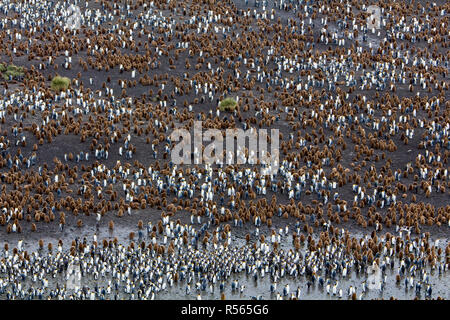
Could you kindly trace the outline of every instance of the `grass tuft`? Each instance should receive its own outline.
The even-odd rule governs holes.
[[[52,79],[51,84],[51,88],[56,91],[64,91],[68,89],[70,85],[71,80],[68,78],[66,77],[56,76]]]
[[[24,71],[23,67],[20,67],[12,64],[7,66],[4,64],[0,64],[0,72],[3,79],[7,81],[12,80],[17,80],[24,76]]]
[[[237,106],[237,102],[234,98],[230,98],[230,97],[228,98],[223,99],[225,100],[220,101],[219,106],[219,110],[222,111],[228,111],[233,112]]]

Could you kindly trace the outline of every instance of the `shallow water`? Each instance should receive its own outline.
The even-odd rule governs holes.
[[[399,299],[414,299],[416,295],[414,286],[405,289],[404,276],[398,285],[395,279],[398,266],[398,259],[395,259],[395,267],[391,270],[389,266],[384,274],[387,276],[384,291],[367,289],[366,293],[362,295],[362,282],[367,281],[367,273],[357,274],[354,270],[350,271],[344,279],[339,273],[335,280],[331,280],[331,289],[338,280],[337,292],[342,288],[343,294],[342,299],[350,299],[347,293],[350,286],[356,289],[357,299],[388,299],[392,297]],[[259,277],[256,282],[251,275],[246,275],[245,270],[239,274],[232,273],[225,283],[224,295],[226,299],[240,300],[257,299],[276,299],[276,295],[270,293],[270,275],[266,274],[262,279],[259,273]],[[330,288],[330,294],[326,293],[325,287],[320,287],[317,280],[308,290],[307,285],[307,275],[300,275],[295,278],[287,275],[279,279],[276,291],[282,294],[285,285],[289,284],[291,293],[296,293],[297,287],[301,289],[300,299],[309,300],[339,300],[338,295],[333,295]],[[450,299],[450,271],[445,271],[440,276],[437,269],[433,271],[427,265],[426,270],[430,277],[429,281],[433,289],[432,298],[440,297],[446,299]],[[191,292],[188,296],[185,292],[186,281],[176,283],[171,287],[167,286],[166,290],[159,292],[154,299],[172,299],[195,300],[198,292],[194,289],[195,277],[191,285]],[[93,289],[97,283],[99,288],[107,286],[112,277],[107,275],[96,280],[89,274],[81,278],[80,286],[86,286]],[[219,283],[215,283],[214,293],[210,293],[209,285],[205,291],[200,292],[202,300],[216,300],[221,298],[221,293],[219,289]],[[61,287],[68,284],[65,271],[55,277],[49,279],[49,289],[55,289],[57,284]],[[126,237],[130,231],[127,227],[115,231],[113,236],[119,236],[122,243],[127,243]],[[293,248],[289,241],[290,237],[285,236],[280,244],[280,249],[287,251]],[[246,286],[242,294],[237,290],[233,292],[230,284],[235,279],[239,281],[239,285]],[[245,239],[238,237],[234,237],[233,246],[241,247],[245,245]],[[125,293],[121,285],[118,299],[131,299],[130,295]],[[34,284],[28,279],[21,284],[26,289]],[[448,242],[446,239],[440,239],[439,247],[445,248]],[[423,285],[419,299],[425,299],[425,285]],[[106,295],[106,299],[114,299],[114,294]],[[325,278],[323,269],[317,273]],[[6,299],[5,294],[0,294],[0,299]],[[107,235],[100,232],[98,238],[102,240],[102,235]],[[5,278],[6,274],[0,274],[0,278]],[[92,241],[92,235],[87,241]],[[284,299],[290,298],[288,294]],[[414,283],[418,280],[416,276]],[[357,237],[363,236],[359,234]]]

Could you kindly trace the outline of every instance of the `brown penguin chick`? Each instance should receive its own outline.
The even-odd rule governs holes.
[[[306,239],[304,234],[300,234],[300,237],[299,238],[301,243],[304,243]]]
[[[262,235],[260,237],[260,242],[263,243],[265,242],[265,237],[266,236]]]
[[[273,248],[275,252],[278,250],[279,244],[278,242],[274,242],[273,244]]]

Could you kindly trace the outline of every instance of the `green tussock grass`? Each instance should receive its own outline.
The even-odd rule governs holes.
[[[224,100],[220,101],[219,106],[219,110],[222,111],[234,111],[237,106],[237,103],[235,99],[233,98],[225,98]]]
[[[70,79],[66,77],[56,76],[52,79],[51,84],[51,88],[56,91],[64,91],[68,89],[70,85],[71,81]]]
[[[24,71],[23,67],[17,66],[12,64],[10,65],[0,64],[0,72],[4,80],[8,81],[11,80],[16,80],[21,77],[24,76]]]

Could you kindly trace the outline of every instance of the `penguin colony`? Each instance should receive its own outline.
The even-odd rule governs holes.
[[[379,3],[380,17],[369,14],[370,1],[248,0],[168,0],[77,1],[82,17],[80,29],[69,29],[64,1],[0,1],[0,64],[24,66],[24,77],[0,79],[0,238],[5,245],[0,252],[0,299],[155,299],[181,288],[185,299],[305,299],[309,297],[345,299],[381,298],[434,299],[448,298],[450,251],[449,239],[450,217],[448,158],[450,150],[450,107],[448,86],[449,54],[449,3],[445,1],[387,1]],[[280,129],[279,167],[275,174],[263,175],[260,162],[243,164],[173,164],[170,133],[179,127],[192,131],[195,121],[202,121],[203,129]],[[70,88],[60,91],[51,90],[51,79],[57,75],[71,78]],[[235,110],[220,111],[218,103],[229,96],[238,101]],[[237,146],[237,157],[249,158],[246,146]],[[254,283],[264,284],[256,295],[249,289]],[[68,285],[74,267],[79,281]]]

